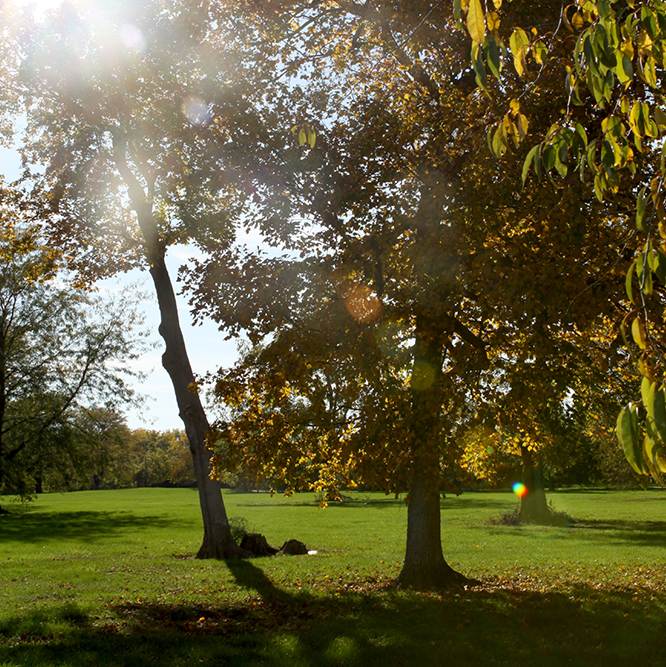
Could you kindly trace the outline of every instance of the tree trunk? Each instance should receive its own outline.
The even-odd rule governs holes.
[[[543,479],[543,466],[535,460],[535,454],[525,446],[521,446],[522,470],[522,482],[526,489],[526,493],[521,497],[520,514],[520,521],[524,523],[548,523],[551,515],[547,503]]]
[[[439,490],[428,481],[428,477],[415,470],[411,485],[408,503],[408,518],[406,551],[403,567],[395,583],[399,587],[410,587],[423,590],[438,590],[460,586],[466,583],[471,583],[466,577],[451,568],[443,557],[441,538],[441,515]]]
[[[440,475],[439,452],[442,371],[442,345],[426,324],[424,316],[418,316],[416,327],[416,350],[411,382],[412,390],[412,448],[413,454],[408,506],[407,542],[403,567],[395,583],[399,587],[411,587],[427,590],[433,590],[460,586],[469,581],[462,575],[451,568],[444,560],[441,541]]]
[[[159,332],[164,340],[166,348],[162,358],[163,366],[170,376],[174,389],[180,416],[184,424],[193,460],[204,527],[203,541],[196,558],[223,558],[242,557],[248,555],[235,542],[232,537],[219,482],[210,478],[210,461],[213,454],[204,446],[209,425],[198,394],[195,388],[195,382],[179,321],[177,305],[173,288],[165,262],[165,246],[160,236],[152,208],[152,199],[129,167],[126,156],[127,138],[120,134],[113,137],[114,155],[116,165],[126,185],[144,240],[146,255],[156,292],[161,318]]]
[[[152,262],[150,270],[158,300],[161,317],[159,332],[165,343],[166,349],[162,357],[163,366],[170,376],[174,389],[180,416],[184,424],[193,460],[204,527],[203,541],[196,558],[220,558],[241,557],[246,554],[235,542],[232,537],[219,482],[210,478],[210,462],[212,454],[205,446],[209,425],[198,394],[195,388],[195,379],[192,371],[179,322],[176,299],[163,254]]]

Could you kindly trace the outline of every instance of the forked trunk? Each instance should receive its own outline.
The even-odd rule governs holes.
[[[522,483],[527,491],[521,496],[520,519],[522,523],[548,523],[552,516],[547,503],[543,479],[543,468],[540,462],[536,461],[534,453],[522,445],[521,449],[522,467]]]
[[[246,554],[235,542],[232,537],[219,482],[210,478],[210,461],[212,453],[204,447],[209,425],[198,394],[194,387],[195,378],[192,371],[179,322],[177,306],[171,281],[162,255],[153,261],[150,271],[155,286],[161,317],[159,331],[167,347],[162,357],[162,362],[172,381],[180,416],[184,424],[193,460],[204,527],[203,541],[196,558],[220,558],[241,557]]]

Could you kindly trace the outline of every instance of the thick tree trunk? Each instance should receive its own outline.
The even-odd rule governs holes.
[[[524,523],[548,523],[552,516],[547,503],[543,479],[543,469],[541,464],[535,460],[535,454],[526,447],[521,446],[522,470],[522,482],[526,489],[526,493],[521,497],[520,514],[520,520]]]
[[[408,506],[407,544],[403,567],[395,583],[399,587],[409,587],[425,590],[438,590],[460,586],[466,583],[470,583],[468,579],[450,567],[443,557],[441,538],[441,521],[440,498],[438,490],[427,477],[415,471],[411,485]]]
[[[198,394],[194,387],[195,380],[190,364],[180,326],[176,301],[171,281],[162,255],[152,262],[150,271],[155,287],[161,315],[159,331],[167,347],[161,360],[172,381],[180,416],[183,421],[192,454],[204,526],[203,542],[197,554],[197,558],[220,558],[241,557],[246,554],[235,542],[232,537],[219,482],[210,478],[210,462],[212,453],[204,447],[209,425]]]
[[[414,368],[412,374],[412,448],[413,454],[409,496],[406,552],[403,567],[395,583],[400,587],[411,587],[428,590],[434,590],[460,586],[468,581],[465,577],[451,568],[444,559],[441,541],[441,530],[439,442],[440,434],[442,344],[421,315],[417,318]]]

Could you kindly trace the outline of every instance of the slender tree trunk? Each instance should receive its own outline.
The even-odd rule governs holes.
[[[439,450],[440,430],[442,345],[423,322],[424,318],[420,315],[417,319],[415,360],[412,375],[413,459],[408,502],[408,518],[406,551],[403,567],[396,581],[397,586],[432,590],[459,586],[469,581],[465,577],[451,568],[444,559],[441,540],[440,475]]]
[[[204,527],[203,542],[197,554],[197,558],[221,558],[242,557],[248,554],[237,545],[232,537],[219,482],[210,478],[210,462],[212,454],[205,446],[209,425],[198,394],[195,388],[195,381],[180,326],[177,305],[170,277],[165,262],[165,247],[155,220],[149,188],[148,194],[129,166],[126,158],[127,144],[126,137],[119,134],[113,137],[114,155],[116,165],[126,185],[144,240],[144,245],[152,279],[155,287],[161,318],[159,332],[164,340],[166,348],[162,358],[163,366],[171,378],[179,410],[179,415],[183,421],[192,454]]]
[[[155,287],[161,315],[159,331],[167,347],[161,360],[172,381],[180,416],[184,424],[193,460],[204,526],[203,542],[197,554],[197,558],[218,558],[241,557],[245,553],[236,544],[232,537],[219,482],[210,477],[210,462],[212,454],[205,446],[209,425],[198,394],[194,387],[195,380],[190,364],[180,326],[176,301],[171,281],[162,255],[157,261],[153,261],[150,271]]]
[[[535,454],[525,446],[521,446],[522,470],[522,482],[527,491],[521,498],[520,513],[520,521],[526,523],[548,523],[550,519],[550,512],[547,503],[543,479],[543,467],[535,458]]]

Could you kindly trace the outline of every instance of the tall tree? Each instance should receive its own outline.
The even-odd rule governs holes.
[[[37,23],[13,16],[14,41],[3,49],[5,86],[14,92],[7,111],[15,114],[17,98],[27,119],[22,148],[25,168],[35,168],[29,175],[47,201],[52,242],[60,247],[83,283],[138,266],[150,271],[161,314],[159,330],[166,347],[161,361],[171,379],[194,462],[205,533],[198,557],[227,557],[241,553],[232,539],[218,481],[210,479],[209,453],[204,446],[209,424],[201,403],[182,334],[172,282],[165,261],[167,248],[176,243],[194,243],[204,249],[211,236],[222,242],[233,234],[229,216],[237,209],[224,186],[224,152],[207,141],[209,127],[221,120],[210,113],[215,102],[231,117],[244,108],[242,94],[225,70],[224,39],[233,33],[230,23],[210,19],[207,2],[150,2],[137,4],[118,1],[63,5],[46,19]]]
[[[283,25],[279,37],[288,45],[281,62],[294,75],[282,126],[262,127],[277,134],[292,126],[303,157],[295,166],[279,151],[248,176],[257,223],[272,239],[283,240],[304,259],[248,257],[221,251],[189,272],[188,279],[199,315],[213,317],[233,333],[245,328],[262,347],[218,383],[219,393],[237,408],[236,416],[219,425],[223,442],[218,463],[242,459],[246,466],[301,481],[314,474],[322,486],[353,477],[346,468],[390,491],[409,492],[407,549],[399,584],[432,587],[450,586],[465,580],[448,566],[442,554],[439,493],[444,479],[443,462],[455,461],[469,395],[481,397],[490,364],[500,362],[525,332],[546,322],[587,327],[598,314],[585,298],[567,310],[577,293],[604,292],[603,270],[623,245],[612,218],[623,214],[592,202],[588,187],[570,181],[561,193],[517,189],[519,171],[492,162],[485,145],[487,116],[498,112],[468,78],[469,39],[454,32],[455,18],[443,3],[290,3],[256,7],[252,24],[270,39],[269,26]],[[544,125],[563,101],[542,94],[531,109]],[[565,279],[566,289],[555,292],[551,286],[556,276]],[[559,15],[559,4],[547,7],[549,20]],[[559,268],[562,255],[568,259],[560,277]],[[572,219],[578,224],[563,235]]]

